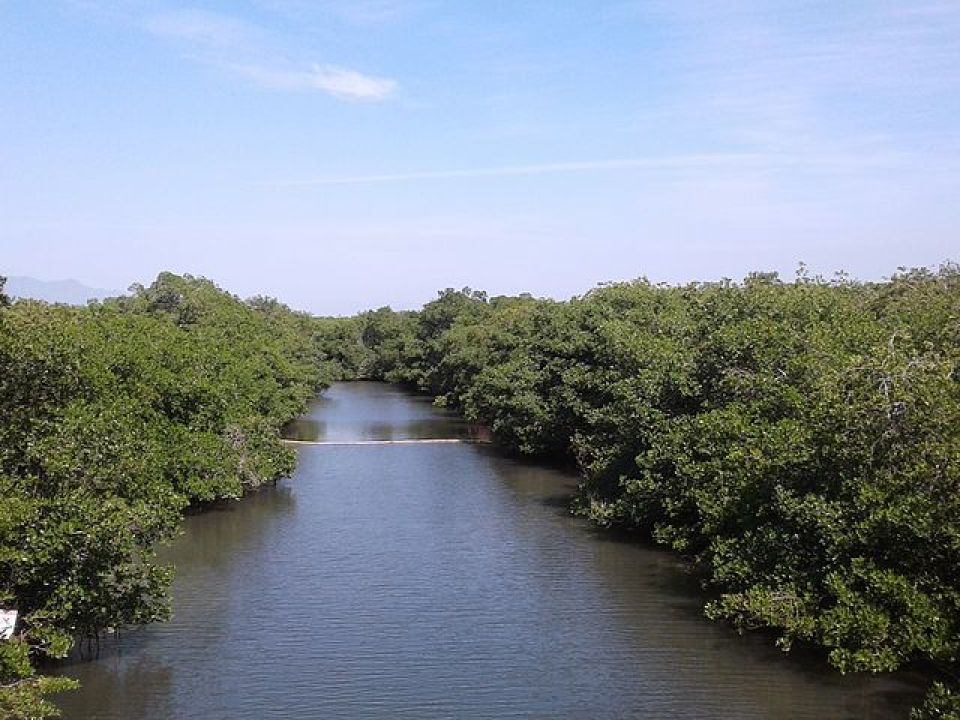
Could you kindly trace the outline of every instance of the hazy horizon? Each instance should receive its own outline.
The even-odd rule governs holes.
[[[879,280],[902,266],[935,266],[958,255],[960,164],[960,4],[943,0],[792,4],[784,1],[715,3],[617,0],[475,7],[429,0],[174,2],[167,0],[57,0],[49,3],[0,3],[6,38],[0,49],[0,131],[5,139],[0,166],[0,273],[122,289],[167,270],[206,276],[242,297],[263,293],[315,314],[347,314],[373,307],[417,308],[447,286],[565,298],[604,282],[644,277],[670,283],[742,277],[751,270],[773,270],[790,279],[800,261],[822,276],[842,269],[858,279]]]
[[[150,285],[163,270],[148,278],[135,280],[123,289],[109,289],[93,287],[77,278],[40,278],[29,276],[5,275],[0,267],[0,277],[8,277],[6,291],[10,296],[78,304],[72,300],[44,297],[43,292],[58,293],[61,285],[76,284],[91,292],[90,299],[100,299],[127,295],[134,284]],[[408,306],[390,306],[394,311],[418,310],[447,289],[461,290],[468,289],[487,292],[489,298],[501,295],[516,296],[527,292],[537,297],[563,301],[583,295],[594,288],[609,283],[639,281],[646,277],[640,276],[600,280],[566,295],[542,295],[522,289],[506,292],[491,292],[486,288],[468,285],[446,286],[438,287],[426,293],[423,300]],[[328,312],[298,306],[290,302],[281,294],[275,294],[256,289],[251,292],[242,292],[221,282],[215,277],[185,271],[180,273],[204,278],[213,282],[223,290],[244,300],[249,300],[258,295],[272,297],[287,305],[293,310],[307,312],[318,316],[337,317],[349,317],[368,310],[375,310],[385,305],[367,305],[343,312]],[[858,277],[841,270],[828,273],[817,273],[804,263],[802,268],[806,278],[819,276],[828,281],[842,276],[848,280],[870,282],[886,280],[898,270],[925,267],[933,271],[946,264],[957,262],[952,259],[947,259],[942,262],[919,266],[902,266],[881,277],[871,278]],[[783,282],[793,282],[801,268],[798,264],[791,273],[783,273],[774,269],[757,268],[737,277],[731,276],[695,278],[679,282],[659,281],[671,285],[729,280],[740,282],[751,272],[776,272]],[[51,287],[33,292],[16,292],[18,285],[16,281],[26,281]],[[651,278],[645,278],[652,282],[658,282]],[[78,288],[71,288],[74,294]]]

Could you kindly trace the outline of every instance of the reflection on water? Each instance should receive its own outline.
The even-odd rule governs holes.
[[[108,645],[97,662],[68,664],[64,671],[84,681],[84,690],[62,700],[68,718],[627,718],[902,718],[917,691],[903,679],[843,677],[829,671],[821,661],[786,657],[755,636],[742,638],[703,619],[697,588],[673,556],[597,533],[567,513],[564,504],[576,481],[566,474],[501,458],[493,449],[470,445],[308,446],[299,449],[299,467],[292,480],[222,510],[186,519],[186,533],[167,553],[178,568],[174,622],[125,635]],[[335,386],[311,413],[326,440],[457,436],[465,425],[390,386],[352,382]]]
[[[313,403],[305,416],[291,422],[284,428],[283,436],[290,440],[312,441],[391,440],[447,438],[472,439],[486,439],[487,434],[484,429],[466,422],[454,414],[434,407],[428,397],[413,395],[395,386],[371,382],[338,383],[324,393],[322,397]]]

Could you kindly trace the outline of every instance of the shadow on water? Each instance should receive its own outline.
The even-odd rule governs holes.
[[[217,661],[206,654],[205,648],[224,635],[220,620],[230,616],[231,589],[244,582],[244,565],[237,562],[238,556],[254,557],[263,552],[278,524],[286,523],[297,507],[293,491],[286,482],[262,488],[240,501],[223,501],[209,504],[184,518],[182,535],[158,551],[159,561],[176,567],[173,594],[174,617],[169,623],[125,628],[102,635],[97,650],[92,654],[81,642],[66,659],[50,669],[81,681],[81,691],[60,695],[56,700],[67,720],[192,717],[180,708],[182,678],[192,665]]]
[[[647,537],[635,532],[617,528],[601,528],[573,514],[572,507],[579,479],[565,466],[549,468],[498,453],[494,446],[475,450],[485,454],[496,469],[501,482],[523,502],[533,500],[563,526],[565,536],[585,539],[596,551],[597,558],[586,571],[595,573],[621,601],[630,594],[635,618],[642,618],[643,631],[636,635],[637,642],[649,644],[652,634],[649,629],[675,621],[686,624],[686,631],[663,639],[677,651],[681,649],[679,640],[695,636],[694,646],[705,644],[726,662],[733,660],[747,667],[762,668],[767,676],[778,674],[800,678],[815,693],[833,692],[841,702],[841,708],[825,709],[822,717],[855,718],[907,717],[909,709],[924,696],[926,682],[921,673],[906,671],[883,675],[864,673],[842,675],[830,665],[823,648],[796,642],[788,653],[776,646],[777,635],[771,631],[739,632],[729,624],[712,622],[704,616],[704,605],[714,597],[705,586],[706,577],[690,560],[658,547]]]
[[[102,656],[97,662],[97,672],[82,672],[93,667],[89,664],[78,667],[74,676],[81,680],[84,693],[99,699],[100,708],[84,710],[84,714],[67,715],[68,720],[72,717],[77,719],[100,717],[98,710],[102,710],[104,718],[112,716],[111,706],[121,708],[128,718],[153,717],[175,717],[171,701],[174,672],[169,666],[159,665],[151,659],[141,657],[130,660],[118,653],[108,656]],[[62,697],[63,704],[69,703],[70,696],[66,695]]]
[[[921,672],[909,670],[889,674],[855,673],[843,675],[829,664],[826,650],[811,643],[796,641],[787,652],[777,646],[778,633],[762,628],[741,633],[728,623],[709,621],[705,615],[706,604],[719,596],[708,587],[706,571],[695,566],[693,560],[660,548],[648,537],[634,531],[621,528],[602,528],[582,519],[575,519],[581,530],[596,543],[620,546],[643,557],[646,564],[657,569],[648,579],[649,586],[657,591],[671,610],[695,622],[707,622],[715,634],[732,647],[741,648],[758,661],[768,666],[781,666],[785,671],[800,673],[813,682],[864,693],[869,699],[865,704],[883,709],[898,708],[905,717],[908,709],[918,703],[925,694],[928,681]]]
[[[541,506],[555,510],[558,515],[565,516],[571,515],[573,512],[574,496],[568,493],[563,494],[543,497],[538,501]]]

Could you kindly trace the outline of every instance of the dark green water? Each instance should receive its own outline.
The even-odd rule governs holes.
[[[83,689],[61,700],[67,718],[153,719],[168,718],[664,718],[777,719],[904,718],[917,690],[903,678],[841,677],[815,659],[784,656],[758,637],[741,637],[703,619],[697,588],[672,556],[599,534],[566,513],[566,500],[576,480],[559,472],[503,459],[491,447],[463,444],[300,446],[298,472],[275,489],[186,520],[185,533],[166,554],[178,567],[172,623],[129,632],[103,646],[99,660],[67,664],[62,671],[83,681]],[[346,383],[335,386],[291,432],[302,439],[390,439],[470,436],[467,425],[388,385]]]

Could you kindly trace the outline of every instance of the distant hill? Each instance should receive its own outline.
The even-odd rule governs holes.
[[[90,287],[72,279],[48,281],[22,276],[9,276],[7,280],[5,291],[9,296],[17,298],[28,298],[47,301],[53,303],[62,303],[76,305],[84,305],[89,299],[100,299],[121,294],[117,292],[103,289]]]

